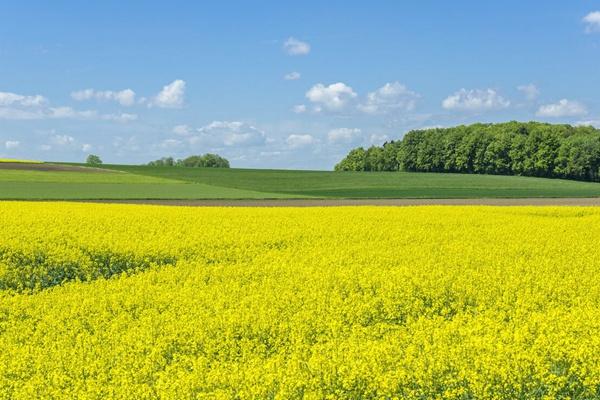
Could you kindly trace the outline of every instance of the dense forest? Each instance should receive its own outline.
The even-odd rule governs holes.
[[[593,181],[600,181],[600,130],[587,126],[577,126],[552,124],[533,122],[514,122],[473,125],[410,131],[401,140],[387,142],[381,146],[373,146],[367,149],[359,148],[354,149],[339,163],[335,166],[335,171],[392,171],[443,172],[514,175],[560,178]]]
[[[229,168],[230,165],[228,160],[216,154],[207,153],[203,155],[193,155],[183,159],[178,159],[176,160],[172,157],[165,157],[148,163],[149,166],[170,166],[193,167],[218,168]]]

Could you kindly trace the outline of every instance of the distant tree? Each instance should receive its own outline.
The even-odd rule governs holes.
[[[148,165],[151,166],[172,166],[176,165],[176,161],[171,157],[163,157],[163,158],[153,161],[149,162]]]
[[[103,163],[99,156],[93,154],[89,154],[86,160],[86,164],[91,165],[100,165]]]
[[[353,150],[348,154],[348,156],[335,166],[335,171],[362,171],[366,170],[366,158],[367,154],[364,148],[360,147]]]
[[[478,173],[533,176],[555,178],[564,178],[593,181],[600,181],[600,130],[590,126],[576,126],[530,122],[525,123],[512,121],[507,123],[462,125],[451,128],[439,128],[411,131],[405,134],[403,139],[368,148],[355,148],[335,166],[335,171],[397,171]]]
[[[167,166],[190,167],[222,168],[230,168],[229,160],[215,154],[208,153],[203,155],[193,155],[183,159],[174,160],[173,157],[165,157],[148,163],[149,166]]]
[[[216,168],[229,168],[230,166],[228,160],[220,156],[215,154],[207,153],[201,157],[201,166],[205,167]]]

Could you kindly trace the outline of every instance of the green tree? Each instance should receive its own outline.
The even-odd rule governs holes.
[[[411,131],[405,134],[404,139],[385,143],[381,146],[373,146],[366,150],[362,148],[354,149],[336,165],[335,169],[339,171],[407,171],[505,174],[548,177],[559,177],[600,182],[600,130],[587,126],[574,127],[569,125],[511,121],[506,123],[463,125],[451,128],[439,128]]]
[[[360,147],[355,149],[354,149],[339,163],[335,167],[335,171],[365,171],[366,161],[366,152],[364,148]]]
[[[148,163],[149,166],[162,166],[193,167],[222,168],[229,168],[230,165],[228,160],[216,154],[207,153],[203,155],[193,155],[183,159],[174,160],[173,157],[165,157]]]
[[[92,154],[91,154],[87,156],[86,160],[86,164],[95,166],[97,165],[101,165],[102,163],[102,161],[99,156]]]

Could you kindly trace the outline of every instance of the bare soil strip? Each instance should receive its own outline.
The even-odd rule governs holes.
[[[28,163],[6,162],[0,162],[0,169],[19,170],[47,171],[68,172],[102,173],[115,173],[115,171],[98,168],[67,165],[46,163]]]
[[[496,199],[486,198],[478,199],[289,199],[267,200],[150,200],[82,200],[76,202],[131,204],[202,207],[319,207],[342,206],[408,206],[431,205],[478,205],[501,206],[600,206],[600,198],[500,198]]]

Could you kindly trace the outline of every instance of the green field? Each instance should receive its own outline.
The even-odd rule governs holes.
[[[105,168],[143,175],[254,191],[286,194],[292,197],[307,196],[321,198],[500,198],[523,197],[600,197],[600,184],[596,183],[514,176],[392,172],[337,172],[315,171],[192,168],[109,165]]]
[[[72,200],[79,199],[270,199],[297,198],[511,198],[544,197],[600,197],[600,184],[564,180],[508,176],[391,172],[336,172],[314,171],[156,167],[123,165],[103,165],[104,170],[48,171],[0,169],[0,199]]]
[[[141,175],[124,172],[108,170],[104,172],[44,171],[0,169],[0,199],[68,200],[83,199],[259,199],[268,198],[273,199],[290,197],[288,195],[276,193],[267,193],[228,187],[223,187],[147,175]]]
[[[134,184],[112,183],[65,183],[43,182],[0,182],[0,199],[11,200],[81,200],[102,199],[106,200],[115,199],[247,199],[268,199],[286,198],[286,195],[265,193],[199,184],[150,184],[140,183]]]

